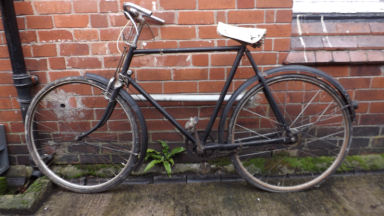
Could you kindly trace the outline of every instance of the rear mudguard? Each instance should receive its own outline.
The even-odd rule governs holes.
[[[272,76],[278,73],[285,72],[292,72],[297,71],[304,72],[304,74],[320,78],[324,80],[328,83],[338,92],[344,103],[347,107],[350,115],[351,121],[354,121],[356,115],[354,110],[357,109],[357,102],[353,102],[347,92],[344,88],[339,82],[329,75],[324,72],[314,68],[305,66],[297,65],[290,65],[288,66],[283,66],[275,68],[265,71],[265,76]],[[242,92],[250,86],[258,84],[258,79],[256,75],[246,81],[233,93],[223,111],[220,118],[219,129],[218,127],[219,135],[219,143],[224,143],[223,136],[225,128],[225,124],[228,113],[231,111],[233,104]]]
[[[129,106],[134,114],[138,125],[139,123],[138,128],[140,132],[139,136],[140,140],[139,142],[140,144],[140,151],[139,156],[135,164],[135,168],[138,168],[142,163],[146,153],[148,140],[147,129],[146,123],[143,115],[138,105],[128,92],[124,91],[126,90],[121,89],[119,93],[119,94],[123,99]],[[88,73],[84,76],[91,80],[107,86],[109,81],[105,78],[96,74]]]

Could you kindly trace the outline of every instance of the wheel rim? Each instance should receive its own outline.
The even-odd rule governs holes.
[[[233,157],[235,165],[240,174],[253,184],[263,189],[271,191],[295,191],[305,189],[319,183],[332,173],[339,165],[348,149],[350,132],[350,121],[341,101],[337,95],[323,82],[311,77],[296,75],[289,75],[270,79],[269,86],[291,130],[295,135],[297,142],[291,145],[278,144],[241,149]],[[244,96],[244,100],[239,103],[230,122],[229,141],[238,142],[250,137],[254,140],[261,139],[269,139],[279,137],[285,133],[281,125],[277,127],[278,123],[268,105],[260,86],[256,86]]]
[[[99,85],[81,78],[79,79],[65,79],[53,85],[48,86],[32,102],[33,109],[27,119],[27,138],[32,153],[32,157],[43,173],[56,183],[70,190],[81,192],[96,192],[104,190],[119,182],[130,170],[137,150],[135,143],[137,141],[136,126],[129,108],[119,99],[109,121],[102,127],[80,141],[74,140],[80,133],[88,131],[96,124],[103,114],[108,101],[104,98],[103,91]]]

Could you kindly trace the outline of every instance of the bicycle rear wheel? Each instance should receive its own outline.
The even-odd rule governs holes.
[[[106,190],[123,180],[130,172],[134,166],[139,149],[139,136],[134,116],[128,104],[118,95],[117,104],[109,119],[102,127],[80,140],[76,139],[79,135],[92,129],[100,120],[109,101],[103,96],[106,86],[83,77],[70,77],[53,82],[41,90],[34,98],[29,108],[26,119],[26,138],[29,150],[33,160],[42,172],[55,183],[71,191],[84,193],[99,192]]]
[[[298,140],[292,144],[277,143],[248,147],[243,147],[237,150],[232,159],[238,173],[253,185],[265,190],[275,192],[288,192],[304,190],[320,183],[336,170],[342,161],[349,147],[351,131],[351,120],[345,104],[331,86],[315,77],[297,74],[287,74],[268,79],[267,84],[291,131]],[[238,103],[229,122],[228,142],[237,143],[254,141],[277,138],[285,136],[285,131],[283,127],[277,120],[263,92],[264,87],[259,84],[248,91]]]

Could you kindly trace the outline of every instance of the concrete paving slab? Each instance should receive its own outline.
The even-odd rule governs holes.
[[[306,215],[376,215],[380,216],[384,215],[384,173],[346,176],[336,176],[332,177],[318,188],[296,193],[271,193],[262,191],[243,182],[199,183],[194,183],[131,185],[123,185],[108,192],[97,194],[79,194],[57,189],[35,215],[46,216],[90,215],[94,216],[103,215],[132,215],[136,216],[163,215],[177,216],[186,215],[220,215],[225,216],[244,215],[248,216],[253,215]]]

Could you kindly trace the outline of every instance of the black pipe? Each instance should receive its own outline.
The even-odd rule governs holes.
[[[31,87],[33,84],[31,77],[26,71],[26,68],[21,44],[14,6],[13,0],[1,0],[0,7],[1,9],[3,25],[8,47],[9,55],[12,67],[13,73],[13,81],[17,91],[18,97],[18,101],[20,104],[23,120],[25,119],[25,115],[31,100]]]

